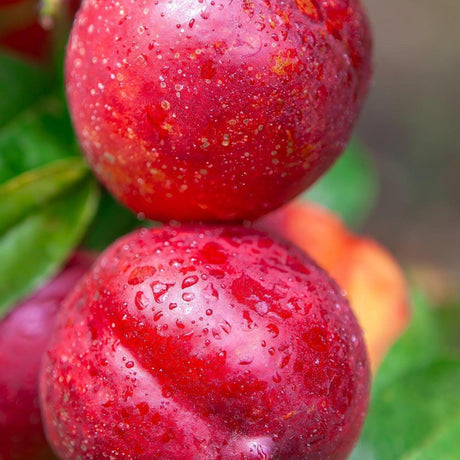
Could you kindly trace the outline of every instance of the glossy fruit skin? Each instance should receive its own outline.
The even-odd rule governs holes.
[[[358,0],[287,0],[263,0],[226,2],[198,0],[145,0],[134,2],[127,0],[86,0],[72,30],[66,61],[67,94],[74,126],[82,148],[97,176],[120,201],[133,210],[155,220],[202,221],[234,221],[255,218],[280,206],[310,185],[328,168],[345,147],[369,84],[371,39],[366,17]]]
[[[282,459],[345,459],[358,437],[365,416],[369,389],[369,368],[362,334],[344,296],[335,283],[300,250],[282,243],[277,243],[263,233],[243,227],[211,226],[149,229],[140,230],[118,240],[99,258],[94,267],[65,301],[41,371],[41,405],[47,437],[61,459],[99,459],[107,455],[117,459]]]
[[[408,288],[404,274],[397,262],[385,248],[370,238],[354,234],[344,224],[338,216],[314,203],[299,200],[295,200],[282,208],[262,218],[255,224],[257,228],[264,230],[275,236],[284,238],[310,254],[312,258],[334,278],[347,294],[352,309],[363,331],[368,350],[372,370],[374,375],[390,348],[403,333],[410,323],[411,309],[408,294]]]
[[[54,458],[43,432],[38,401],[38,376],[42,353],[48,340],[55,322],[56,314],[63,299],[74,287],[77,282],[90,267],[94,259],[86,253],[77,253],[60,274],[29,298],[17,305],[0,323],[0,460],[38,460]]]

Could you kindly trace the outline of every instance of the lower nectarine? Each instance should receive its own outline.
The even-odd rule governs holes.
[[[366,352],[360,329],[341,291],[327,274],[296,248],[276,242],[263,233],[242,227],[221,227],[146,228],[120,239],[101,256],[91,271],[65,301],[43,363],[41,378],[41,402],[48,439],[61,459],[111,459],[161,460],[308,459],[345,459],[358,437],[366,411],[369,388],[369,372]]]

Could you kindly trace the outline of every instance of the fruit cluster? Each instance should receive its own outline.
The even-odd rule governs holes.
[[[0,459],[44,458],[50,454],[42,433],[37,394],[38,379],[41,415],[48,442],[60,459],[342,459],[351,452],[364,422],[369,394],[369,362],[362,332],[340,286],[293,242],[309,252],[348,290],[356,313],[368,334],[365,309],[367,290],[356,280],[349,242],[357,240],[340,227],[332,239],[326,234],[335,224],[307,205],[289,205],[255,223],[248,223],[282,206],[314,182],[343,151],[366,94],[370,77],[370,35],[367,19],[358,0],[258,0],[225,2],[201,0],[84,0],[73,26],[66,57],[66,87],[71,117],[82,150],[97,177],[113,195],[140,216],[168,223],[164,227],[140,229],[114,242],[89,269],[88,257],[79,254],[58,278],[7,316],[0,326],[6,331],[21,329],[21,314],[37,319],[36,329],[23,330],[31,359],[0,379],[0,391],[8,395],[0,409],[0,427],[9,439],[0,443]],[[22,348],[21,337],[1,333],[0,368],[10,367],[11,347]],[[388,342],[372,333],[366,338],[374,370],[387,348]],[[400,274],[384,253],[376,265],[387,267],[388,279],[400,281]],[[376,309],[378,315],[405,295],[398,292]],[[373,253],[381,254],[373,246],[365,269],[372,281]],[[13,424],[9,416],[20,409],[26,415]],[[300,206],[299,218],[292,219],[291,207]],[[392,339],[402,326],[394,324]],[[400,317],[403,325],[406,310],[402,307]],[[4,418],[12,432],[2,428]]]

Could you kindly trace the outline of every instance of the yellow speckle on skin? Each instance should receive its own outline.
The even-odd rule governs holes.
[[[310,0],[296,0],[297,5],[300,11],[301,11],[311,17],[316,18],[318,15],[318,11],[316,7],[312,1]]]
[[[316,148],[312,145],[308,144],[302,148],[300,153],[303,158],[307,159],[315,149]]]
[[[280,52],[272,57],[272,63],[271,68],[273,72],[279,76],[284,76],[289,75],[295,72],[300,72],[299,60],[295,52],[291,52],[290,50]]]

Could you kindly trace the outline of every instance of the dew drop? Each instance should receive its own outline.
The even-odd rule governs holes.
[[[149,411],[149,406],[146,402],[142,402],[136,405],[136,407],[140,415],[142,416],[146,415]]]
[[[151,287],[154,298],[157,303],[161,303],[164,301],[164,297],[168,291],[175,284],[166,284],[159,281],[155,282],[150,285]]]
[[[192,301],[195,297],[195,294],[191,292],[186,292],[182,294],[182,299],[187,302],[188,302]]]
[[[226,360],[226,356],[227,354],[225,350],[221,350],[218,354],[218,357],[223,361],[225,361]]]
[[[244,356],[239,360],[239,364],[242,365],[248,365],[252,363],[254,359],[254,357],[252,356]]]
[[[271,323],[267,326],[268,333],[269,332],[272,336],[274,338],[278,337],[279,333],[279,329],[275,324]]]
[[[159,311],[155,313],[154,318],[153,318],[155,322],[159,320],[163,315],[163,312],[161,311]]]
[[[212,328],[211,332],[212,332],[213,337],[217,340],[221,340],[222,337],[221,336],[220,331],[216,328]]]
[[[193,275],[188,277],[187,277],[183,280],[182,287],[184,289],[190,287],[194,285],[199,281],[198,276]]]
[[[170,398],[172,396],[172,392],[170,388],[168,387],[164,387],[162,390],[162,396],[165,398]]]
[[[231,333],[232,327],[230,323],[227,321],[225,320],[219,323],[219,327],[228,335]]]
[[[171,259],[169,263],[170,266],[176,268],[180,268],[183,264],[183,260],[181,259]]]
[[[149,303],[149,301],[145,294],[141,291],[138,291],[135,296],[135,300],[134,300],[136,307],[140,310],[142,310],[148,307]]]

